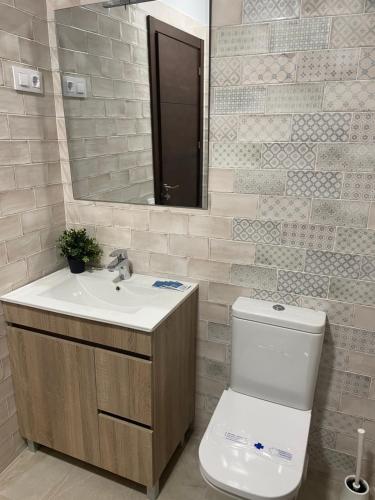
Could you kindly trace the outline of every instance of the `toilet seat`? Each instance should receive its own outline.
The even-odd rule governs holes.
[[[288,500],[294,498],[302,481],[311,416],[311,411],[298,410],[237,393],[231,390],[225,390],[216,409],[200,445],[199,452],[200,467],[204,479],[216,488],[227,494],[250,500]]]

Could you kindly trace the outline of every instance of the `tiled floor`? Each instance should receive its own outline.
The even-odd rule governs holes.
[[[102,473],[93,468],[84,466],[80,463],[49,451],[43,450],[33,454],[26,449],[9,468],[0,475],[0,500],[145,500],[145,496],[142,491],[127,487],[125,482],[113,476]],[[217,493],[205,485],[200,475],[197,458],[199,440],[191,438],[182,453],[176,458],[177,462],[162,488],[159,500],[227,500],[227,496]],[[335,483],[330,484],[328,488],[317,480],[310,479],[306,482],[298,500],[337,500],[339,484]]]

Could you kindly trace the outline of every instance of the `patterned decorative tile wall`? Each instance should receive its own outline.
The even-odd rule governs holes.
[[[275,293],[303,306],[327,311],[329,323],[322,359],[310,442],[312,466],[339,476],[348,473],[354,462],[354,448],[350,452],[339,444],[345,437],[354,436],[357,425],[363,425],[374,391],[369,391],[375,375],[375,203],[375,37],[375,16],[367,13],[375,11],[375,2],[362,0],[309,0],[277,2],[270,0],[243,0],[243,25],[230,27],[231,38],[238,33],[237,45],[241,50],[231,52],[230,64],[234,74],[225,66],[225,80],[217,74],[213,83],[216,92],[233,82],[232,87],[251,95],[252,90],[263,88],[264,110],[247,111],[246,101],[226,108],[233,122],[233,132],[230,138],[212,136],[211,172],[214,176],[217,169],[234,169],[232,192],[259,195],[257,211],[247,217],[235,218],[232,224],[233,240],[256,246],[254,265],[232,267],[231,284],[252,289],[252,296],[276,301]],[[240,165],[238,161],[218,162],[216,158],[218,148],[235,150],[240,144],[243,149],[261,145],[260,158]],[[260,23],[264,23],[262,43],[268,26],[268,51],[248,46],[241,33],[260,29]],[[213,64],[217,69],[226,59],[214,52]],[[227,28],[219,27],[217,36],[224,42]],[[375,480],[375,468],[368,462],[370,479]],[[349,403],[342,405],[343,394]],[[215,106],[212,110],[214,121],[216,112]]]
[[[199,354],[197,419],[204,428],[227,382],[231,338],[230,307],[239,295],[326,310],[329,321],[320,369],[310,446],[311,466],[340,478],[353,470],[355,449],[344,448],[340,443],[352,437],[360,424],[369,429],[369,439],[375,441],[374,389],[375,377],[375,185],[375,113],[373,109],[373,81],[375,74],[375,3],[369,0],[237,0],[236,15],[232,15],[232,2],[228,0],[228,26],[215,24],[213,32],[210,185],[210,208],[207,212],[159,207],[136,207],[113,204],[73,201],[67,161],[64,162],[66,209],[69,224],[89,227],[102,243],[106,254],[116,245],[119,232],[130,242],[130,255],[137,273],[159,273],[162,255],[164,275],[196,280],[200,283],[200,320],[199,339],[205,343]],[[370,481],[375,482],[375,468],[372,460],[365,463]],[[225,19],[222,1],[213,0],[213,9],[220,6],[220,19]],[[64,1],[71,6],[74,0],[58,0],[60,8]],[[237,11],[242,3],[242,17]]]
[[[55,112],[46,12],[46,2],[42,0],[28,0],[24,2],[0,2],[0,194],[0,295],[40,277],[57,269],[61,264],[56,248],[56,237],[65,227],[65,216]],[[0,305],[0,471],[4,469],[23,448],[24,444],[19,434],[11,376],[3,313]],[[12,89],[12,65],[23,65],[37,67],[43,74],[45,92],[43,96],[19,93]]]

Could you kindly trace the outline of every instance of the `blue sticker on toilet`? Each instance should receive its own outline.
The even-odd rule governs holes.
[[[255,443],[254,446],[255,448],[259,450],[263,450],[264,449],[264,445],[262,443],[258,442],[259,443]]]
[[[231,432],[225,431],[224,433],[224,438],[229,441],[237,445],[252,448],[256,454],[261,456],[265,459],[272,460],[281,463],[289,463],[293,462],[293,455],[290,451],[279,448],[275,446],[270,448],[266,443],[254,440],[242,435]]]

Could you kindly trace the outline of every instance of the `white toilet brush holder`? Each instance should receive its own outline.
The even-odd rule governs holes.
[[[364,429],[358,429],[358,446],[357,461],[356,474],[346,477],[343,489],[339,500],[349,500],[362,499],[367,500],[369,499],[370,489],[369,485],[361,476],[361,472],[363,456],[365,431]]]

